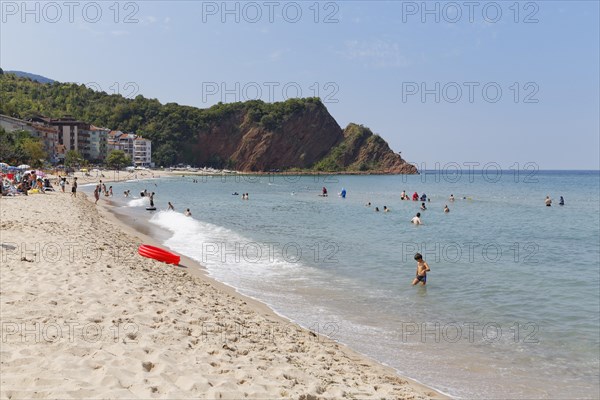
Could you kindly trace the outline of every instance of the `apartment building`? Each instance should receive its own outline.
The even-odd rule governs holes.
[[[106,159],[108,146],[107,146],[109,130],[110,129],[97,127],[93,125],[90,125],[89,134],[89,143],[90,147],[89,154],[89,159],[98,162],[102,162]]]
[[[64,160],[66,153],[71,150],[77,150],[84,159],[95,162],[103,162],[110,151],[115,150],[122,150],[131,158],[134,165],[148,167],[153,165],[151,158],[151,141],[135,134],[118,131],[112,131],[106,128],[97,127],[78,120],[70,116],[56,119],[39,116],[26,121],[0,114],[0,126],[9,132],[22,130],[30,133],[30,135],[41,140],[50,160],[55,163]]]
[[[134,140],[133,161],[136,166],[148,167],[152,167],[153,165],[151,158],[151,141],[140,136],[137,136]]]

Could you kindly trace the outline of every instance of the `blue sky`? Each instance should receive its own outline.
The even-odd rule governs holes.
[[[40,74],[56,80],[84,83],[107,92],[133,96],[139,94],[165,102],[207,107],[220,101],[227,102],[256,98],[279,101],[289,97],[319,95],[342,128],[350,122],[363,123],[388,141],[390,147],[421,168],[477,162],[482,166],[493,162],[505,169],[533,162],[542,169],[598,169],[600,161],[599,90],[599,1],[406,2],[360,1],[316,2],[192,2],[165,1],[111,2],[39,2],[1,1],[0,66],[6,70],[20,70]]]

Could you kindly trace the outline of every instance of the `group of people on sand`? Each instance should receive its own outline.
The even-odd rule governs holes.
[[[69,183],[67,175],[59,175],[53,178],[53,183],[58,187],[56,190],[51,181],[51,179],[43,175],[39,176],[39,171],[32,170],[13,174],[2,174],[2,184],[1,186],[3,195],[17,195],[44,194],[48,191],[59,191],[63,193],[67,193],[67,186],[70,185],[70,189],[71,197],[77,197],[78,185],[78,177],[73,177]],[[108,197],[113,195],[111,186],[107,189],[100,179],[100,183],[96,185],[94,193],[97,202],[100,195],[103,194]]]
[[[549,195],[547,195],[545,200],[545,204],[548,208],[549,207],[552,205],[552,200]],[[559,203],[560,206],[564,206],[565,204],[565,202],[563,196],[560,196]]]
[[[38,176],[34,170],[23,173],[2,175],[1,185],[0,186],[2,195],[7,196],[28,195],[30,190],[32,193],[40,193],[45,194],[46,191],[54,191],[49,179]]]

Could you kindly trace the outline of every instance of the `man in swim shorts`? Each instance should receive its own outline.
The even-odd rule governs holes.
[[[414,258],[417,262],[416,276],[412,283],[413,286],[421,282],[421,285],[424,286],[426,285],[427,273],[430,269],[427,263],[423,259],[421,253],[416,253]]]

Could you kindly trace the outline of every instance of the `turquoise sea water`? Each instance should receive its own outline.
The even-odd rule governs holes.
[[[432,171],[413,176],[270,176],[184,177],[113,184],[115,193],[128,189],[138,195],[143,188],[156,192],[155,203],[163,211],[170,200],[177,212],[145,212],[146,200],[114,198],[126,213],[149,218],[149,224],[162,230],[165,246],[199,260],[214,278],[270,305],[277,312],[397,369],[400,373],[458,398],[599,398],[600,306],[600,178],[598,171],[530,171],[526,173],[465,171],[458,175]],[[423,226],[409,224],[422,202],[400,201],[401,191],[426,193],[431,200],[422,214]],[[410,286],[417,266],[413,258],[416,251],[422,252],[431,269],[426,287]],[[547,194],[555,201],[552,207],[543,206]],[[322,186],[328,187],[329,197],[318,197]],[[387,213],[373,211],[385,205],[393,211]],[[344,200],[336,195],[343,187],[348,193]],[[246,202],[233,193],[250,193]],[[190,207],[192,219],[180,214]],[[567,205],[557,205],[561,194]],[[446,215],[442,210],[446,203],[451,211]],[[447,200],[451,193],[457,200]]]

